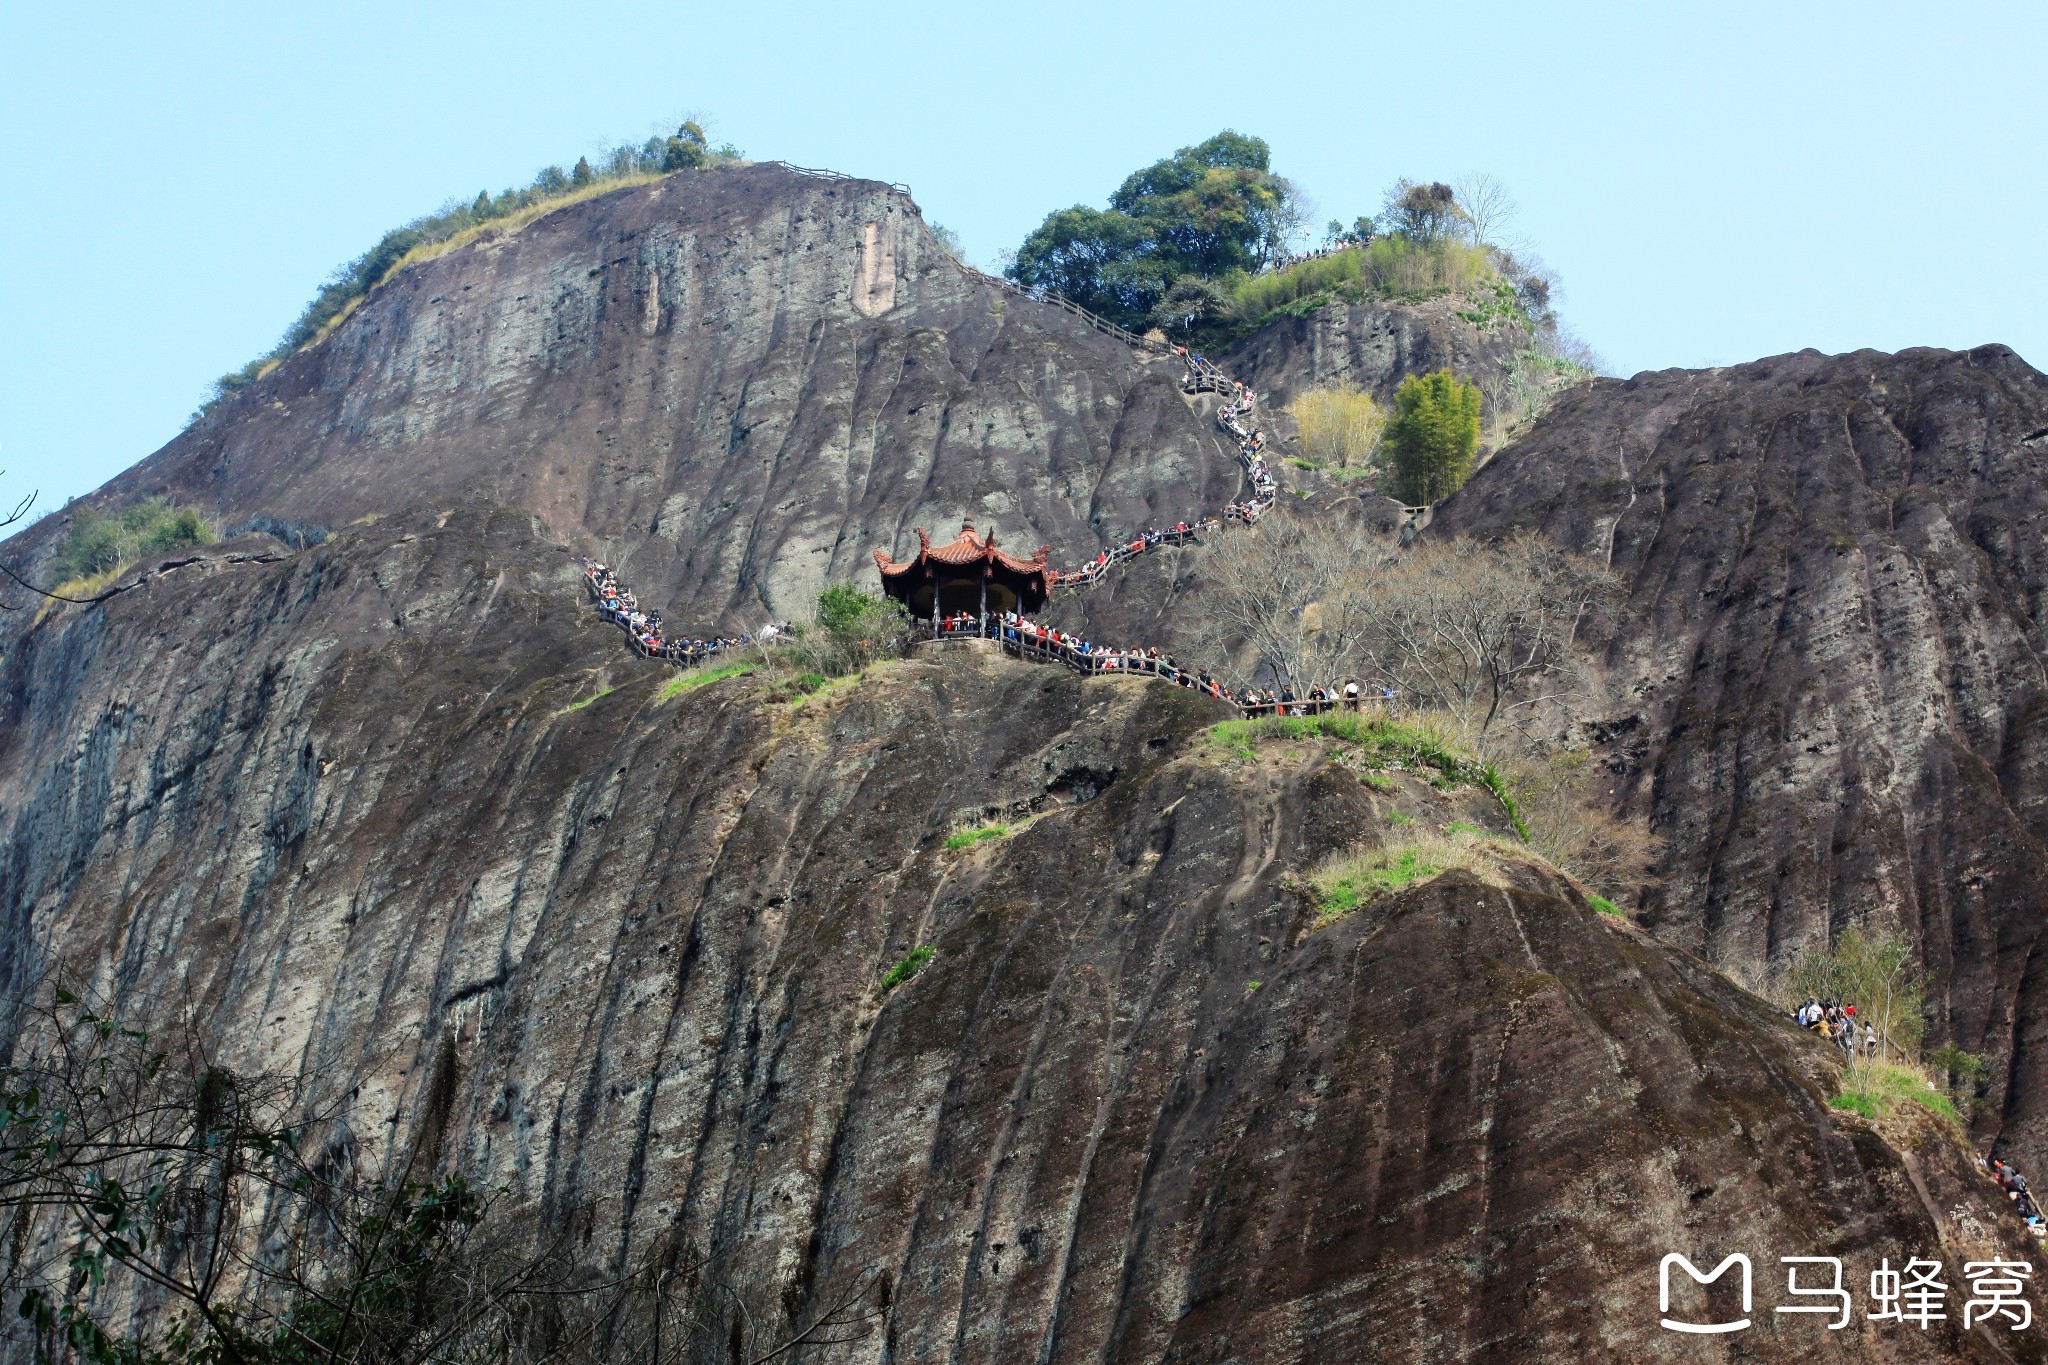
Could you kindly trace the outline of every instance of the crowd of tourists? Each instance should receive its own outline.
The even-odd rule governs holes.
[[[1194,542],[1199,534],[1221,530],[1221,519],[1211,517],[1193,523],[1181,522],[1172,527],[1143,532],[1100,551],[1097,557],[1076,570],[1052,572],[1049,581],[1054,586],[1092,583],[1112,568],[1135,556],[1164,545],[1174,545]]]
[[[2006,1162],[1988,1154],[1979,1158],[1979,1164],[2000,1187],[2018,1212],[2025,1220],[2030,1231],[2037,1239],[2048,1240],[2048,1222],[2032,1199],[2029,1185],[2025,1177]]]
[[[1231,687],[1203,670],[1189,670],[1157,647],[1132,648],[1104,645],[1038,622],[1016,612],[982,614],[959,612],[941,616],[927,628],[936,640],[992,639],[1020,657],[1065,663],[1083,673],[1124,673],[1154,676],[1229,703],[1248,716],[1309,715],[1393,704],[1399,697],[1392,687],[1370,686],[1353,677],[1328,686],[1315,682],[1297,693],[1291,685],[1265,689]]]
[[[1794,1021],[1798,1026],[1815,1032],[1828,1039],[1850,1056],[1855,1056],[1859,1050],[1874,1056],[1881,1047],[1880,1036],[1867,1019],[1858,1024],[1855,1003],[1826,1001],[1811,997],[1794,1012]]]
[[[1212,517],[1136,534],[1128,540],[1102,548],[1097,557],[1077,569],[1052,573],[1054,586],[1092,584],[1116,566],[1153,548],[1194,542],[1199,534],[1220,531],[1227,520],[1253,525],[1277,497],[1278,485],[1263,457],[1264,431],[1245,424],[1258,403],[1255,391],[1229,377],[1205,357],[1184,346],[1174,346],[1174,353],[1184,364],[1183,388],[1190,392],[1217,392],[1227,399],[1217,414],[1217,421],[1235,440],[1241,468],[1251,487],[1250,497],[1228,504],[1220,517]]]
[[[622,585],[609,567],[586,557],[581,559],[586,583],[601,616],[624,628],[642,655],[687,664],[704,663],[720,653],[771,640],[789,631],[786,625],[768,625],[757,635],[717,636],[706,638],[671,636],[664,633],[659,612],[643,611],[632,593]]]
[[[1217,422],[1236,440],[1240,464],[1252,487],[1252,495],[1243,502],[1230,504],[1225,510],[1225,518],[1254,524],[1277,497],[1278,486],[1263,458],[1265,439],[1262,430],[1245,425],[1257,405],[1256,391],[1226,375],[1206,357],[1181,345],[1173,348],[1186,368],[1181,387],[1188,392],[1215,392],[1227,396],[1217,415]]]
[[[1330,685],[1312,684],[1297,693],[1291,686],[1233,689],[1202,671],[1189,672],[1156,648],[1126,649],[1101,646],[1012,613],[1004,615],[956,614],[919,627],[939,639],[992,638],[1021,656],[1057,660],[1086,672],[1124,671],[1157,676],[1234,704],[1247,715],[1310,715],[1338,709],[1356,709],[1367,703],[1390,704],[1397,698],[1392,688],[1369,687],[1356,678]],[[1135,534],[1128,540],[1105,548],[1079,569],[1052,573],[1052,585],[1090,584],[1126,560],[1164,545],[1186,544],[1233,521],[1255,524],[1277,497],[1278,485],[1263,458],[1264,433],[1248,424],[1257,403],[1256,393],[1186,346],[1174,346],[1173,351],[1185,367],[1181,388],[1189,393],[1214,392],[1225,398],[1216,420],[1235,440],[1241,468],[1250,485],[1250,496],[1228,505],[1220,515]],[[607,565],[583,558],[586,582],[601,614],[623,628],[643,655],[686,664],[700,664],[725,651],[772,639],[790,628],[770,625],[756,635],[697,638],[665,634],[658,612],[644,611]]]

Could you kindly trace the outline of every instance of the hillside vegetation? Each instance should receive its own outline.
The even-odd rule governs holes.
[[[1375,299],[1413,303],[1446,296],[1459,301],[1459,317],[1485,329],[1511,323],[1530,331],[1541,349],[1590,370],[1590,359],[1559,338],[1551,301],[1555,279],[1545,267],[1502,244],[1516,208],[1492,177],[1473,176],[1459,186],[1402,179],[1386,190],[1378,216],[1328,224],[1319,253],[1303,258],[1288,254],[1305,235],[1306,202],[1296,185],[1272,171],[1270,147],[1263,139],[1228,130],[1131,174],[1110,197],[1107,210],[1079,204],[1053,213],[1021,243],[1007,272],[1017,282],[1060,294],[1131,329],[1157,329],[1175,339],[1211,348],[1227,345],[1278,316],[1312,312],[1333,302]]]
[[[214,531],[194,508],[177,506],[162,498],[148,498],[114,514],[103,514],[85,506],[72,513],[70,532],[51,562],[52,575],[58,580],[57,595],[74,596],[96,591],[144,556],[181,546],[206,544],[215,539]]]

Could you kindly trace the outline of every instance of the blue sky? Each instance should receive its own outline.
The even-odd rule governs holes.
[[[1328,219],[1372,210],[1393,178],[1492,172],[1522,204],[1519,232],[1564,279],[1564,316],[1616,372],[1729,363],[1808,346],[1830,351],[2007,342],[2036,364],[2048,363],[2048,293],[2039,246],[2048,217],[2048,95],[2035,63],[2048,44],[2048,8],[2035,3],[1265,4],[1254,6],[718,3],[98,4],[9,5],[0,19],[0,465],[0,495],[40,488],[45,508],[93,487],[174,436],[212,378],[269,348],[327,273],[405,219],[697,113],[747,153],[901,182],[985,264],[1056,206],[1101,201],[1127,172],[1227,126],[1259,135]]]

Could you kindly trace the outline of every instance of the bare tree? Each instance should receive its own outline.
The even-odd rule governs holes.
[[[1502,183],[1490,173],[1469,172],[1453,183],[1456,200],[1463,212],[1467,232],[1475,243],[1510,249],[1512,245],[1506,238],[1509,230],[1519,215],[1519,208]]]
[[[1360,594],[1366,665],[1417,705],[1450,711],[1467,719],[1481,739],[1505,714],[1562,694],[1574,669],[1569,640],[1577,621],[1590,602],[1612,591],[1607,572],[1533,534],[1523,533],[1488,547],[1464,541],[1426,542],[1383,569]]]
[[[1208,648],[1221,657],[1234,645],[1248,647],[1257,657],[1259,668],[1298,692],[1314,682],[1335,680],[1359,651],[1368,621],[1359,608],[1359,595],[1348,585],[1360,567],[1360,558],[1378,549],[1359,532],[1325,532],[1290,519],[1269,518],[1253,529],[1221,538],[1204,564],[1215,585],[1208,604]]]

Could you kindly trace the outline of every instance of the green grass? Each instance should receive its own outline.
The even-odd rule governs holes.
[[[1395,809],[1388,812],[1389,823],[1397,827],[1414,825],[1416,822],[1414,818],[1399,810]]]
[[[1323,929],[1377,899],[1453,869],[1462,869],[1491,885],[1509,885],[1505,864],[1534,860],[1527,850],[1508,840],[1480,832],[1443,835],[1421,829],[1404,837],[1402,842],[1339,856],[1308,876],[1308,884],[1319,910],[1312,929]]]
[[[1221,722],[1209,728],[1209,739],[1237,758],[1253,759],[1261,742],[1323,738],[1337,743],[1348,767],[1365,772],[1397,766],[1419,772],[1441,789],[1462,784],[1476,785],[1489,791],[1499,802],[1525,843],[1529,833],[1505,780],[1495,767],[1455,748],[1442,733],[1426,724],[1363,713],[1343,712],[1318,716],[1275,716]]]
[[[1599,913],[1618,917],[1626,919],[1626,914],[1613,902],[1599,895],[1587,894],[1587,901]]]
[[[1419,848],[1411,846],[1388,851],[1375,861],[1355,865],[1312,882],[1318,897],[1318,926],[1341,919],[1372,900],[1413,883],[1439,874],[1443,869]]]
[[[1960,1124],[1963,1118],[1949,1097],[1933,1086],[1928,1077],[1917,1068],[1903,1063],[1874,1059],[1865,1059],[1849,1067],[1843,1075],[1841,1092],[1829,1099],[1830,1106],[1876,1119],[1903,1103],[1915,1104],[1948,1121]]]
[[[610,695],[616,690],[611,687],[606,687],[590,696],[574,702],[563,708],[565,712],[582,709],[601,699]]]
[[[1451,835],[1466,834],[1472,834],[1477,835],[1486,833],[1482,827],[1469,822],[1459,821],[1453,821],[1446,827],[1446,832]]]
[[[878,993],[885,994],[917,975],[931,962],[935,955],[935,948],[928,946],[919,946],[900,959],[883,977],[878,988]]]
[[[657,702],[666,702],[674,697],[725,678],[747,675],[755,670],[752,664],[741,664],[688,670],[680,673],[664,684],[657,696]]]
[[[998,823],[991,824],[959,831],[949,836],[944,843],[944,847],[949,850],[967,849],[986,841],[1005,837],[1011,832],[1008,826]]]

